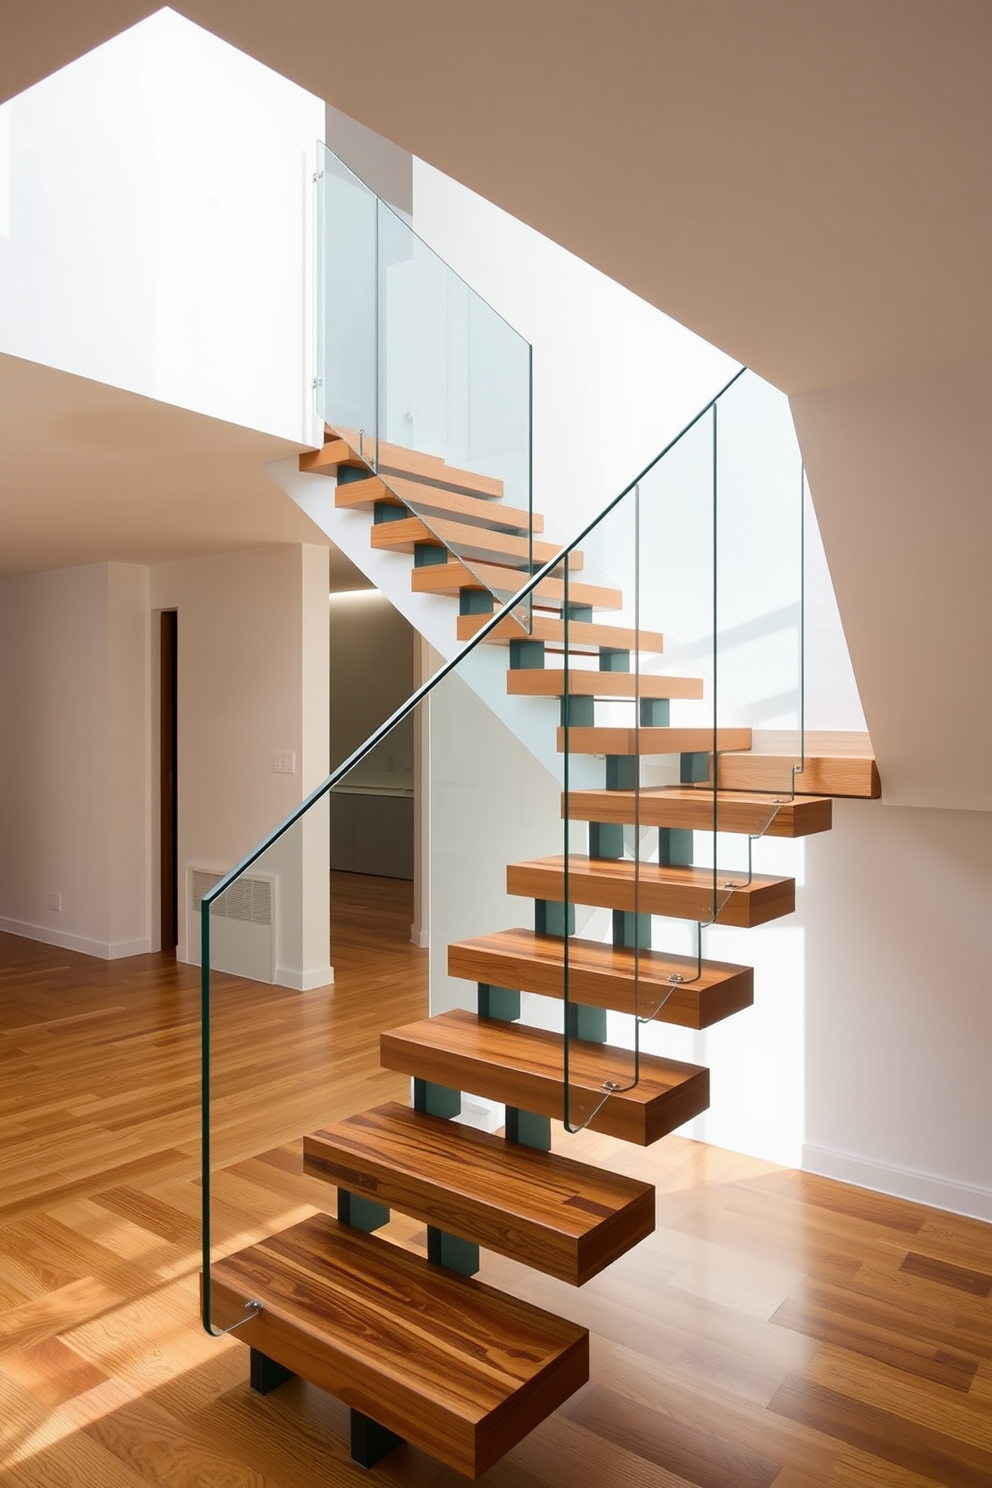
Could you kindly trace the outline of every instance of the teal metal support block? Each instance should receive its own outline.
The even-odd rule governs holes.
[[[514,670],[533,669],[543,669],[545,665],[545,642],[526,639],[510,640],[509,648],[510,656],[510,669]]]
[[[383,501],[373,503],[373,520],[375,525],[379,525],[407,519],[411,514],[407,507]]]
[[[414,1109],[420,1113],[433,1115],[443,1119],[451,1119],[461,1114],[461,1092],[414,1077]]]
[[[251,1390],[260,1395],[266,1395],[294,1377],[294,1372],[255,1348],[250,1348],[250,1364],[249,1381]]]
[[[630,651],[626,649],[620,649],[608,647],[600,647],[599,656],[599,670],[605,672],[619,672],[628,673],[630,669]]]
[[[659,832],[659,864],[667,866],[691,866],[693,859],[693,831],[689,829],[660,827]]]
[[[425,567],[443,565],[448,561],[448,550],[444,547],[426,542],[419,542],[414,544],[414,567]]]
[[[609,823],[589,822],[589,858],[615,860],[622,859],[624,852],[623,824],[619,823]]]
[[[651,915],[619,910],[613,910],[613,943],[615,947],[646,950],[651,948]]]
[[[459,615],[493,614],[494,609],[494,596],[490,591],[470,588],[460,588],[459,593]]]
[[[369,471],[360,467],[345,465],[339,465],[337,479],[339,486],[368,479],[370,475]]]
[[[474,1276],[480,1268],[479,1247],[476,1243],[448,1233],[433,1226],[428,1226],[427,1233],[428,1244],[427,1251],[428,1260],[432,1263],[466,1276]]]
[[[560,721],[562,726],[591,727],[595,725],[595,700],[592,696],[578,695],[561,696],[560,703]]]
[[[521,991],[498,986],[479,983],[477,987],[478,997],[477,1007],[479,1016],[509,1022],[517,1021],[521,1015]]]
[[[350,1451],[352,1462],[365,1469],[371,1469],[389,1453],[404,1443],[404,1439],[352,1407],[350,1411]]]
[[[682,753],[680,757],[680,783],[685,784],[695,784],[708,782],[710,777],[710,755],[706,752],[695,752],[691,753]]]
[[[575,904],[569,904],[566,909],[565,904],[544,900],[535,900],[535,934],[560,938],[575,935]]]
[[[639,782],[639,759],[634,755],[606,756],[606,790],[637,790]]]
[[[567,1007],[567,1029],[569,1037],[590,1042],[605,1044],[607,1037],[607,1013],[605,1008],[591,1007],[570,1002]]]
[[[339,1187],[337,1191],[337,1213],[339,1221],[365,1233],[371,1233],[387,1224],[390,1218],[390,1211],[388,1207],[366,1197]]]
[[[567,617],[571,621],[582,623],[593,623],[593,606],[582,604],[568,604],[563,609],[563,618]]]
[[[551,1128],[550,1117],[507,1106],[505,1116],[505,1136],[507,1141],[521,1145],[525,1145],[539,1151],[551,1151]]]
[[[641,697],[639,701],[639,722],[641,727],[668,727],[670,723],[670,700],[666,699],[648,698]]]

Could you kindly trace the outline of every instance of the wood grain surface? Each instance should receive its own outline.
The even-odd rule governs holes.
[[[474,562],[470,571],[464,564],[449,556],[447,563],[411,569],[411,587],[413,592],[434,593],[457,598],[462,588],[480,590],[484,585],[494,591],[515,593],[525,580],[520,570]],[[623,599],[621,590],[570,578],[568,586],[568,603],[585,604],[607,609],[622,609]],[[565,601],[565,580],[548,577],[533,590],[535,607],[559,610]]]
[[[568,855],[568,900],[573,903],[691,920],[750,928],[791,913],[795,910],[795,880],[755,874],[749,882],[744,874],[727,875],[704,868],[688,868],[629,860],[592,859],[580,854]],[[565,903],[565,860],[560,856],[507,865],[507,893],[522,897]]]
[[[379,1053],[384,1066],[458,1090],[467,1090],[514,1107],[557,1118],[561,1115],[566,1085],[574,1103],[581,1102],[594,1129],[640,1145],[652,1144],[709,1106],[709,1072],[700,1066],[641,1054],[636,1085],[607,1094],[606,1081],[623,1087],[635,1077],[634,1057],[629,1050],[571,1039],[566,1060],[561,1036],[542,1029],[481,1018],[459,1008],[382,1034]]]
[[[509,670],[507,676],[507,692],[512,695],[562,697],[568,695],[610,699],[648,698],[653,699],[697,699],[703,696],[703,681],[697,678],[562,668],[528,669]]]
[[[555,1127],[554,1150],[641,1178],[659,1190],[655,1233],[580,1290],[484,1250],[480,1278],[592,1329],[591,1381],[483,1477],[489,1488],[735,1488],[762,1475],[777,1488],[955,1488],[992,1475],[992,1275],[992,1226],[671,1136],[645,1150],[590,1132],[570,1137]],[[0,1476],[6,1488],[367,1488],[373,1477],[349,1463],[347,1407],[297,1379],[262,1400],[248,1392],[244,1345],[207,1338],[198,1324],[197,972],[158,955],[108,963],[3,934],[0,948]],[[220,1010],[249,1027],[218,1050],[217,1074],[226,1076],[213,1225],[218,1250],[234,1251],[326,1208],[329,1186],[302,1175],[301,1132],[388,1099],[408,1100],[408,1081],[378,1067],[379,1030],[424,1015],[427,953],[409,947],[409,884],[334,875],[334,991],[302,994],[231,979]],[[383,1488],[454,1488],[463,1479],[413,1446],[400,1448],[374,1471]],[[424,1252],[424,1225],[396,1216],[385,1233],[399,1245]],[[256,1078],[249,1052],[252,1027],[274,1048]]]
[[[807,795],[784,799],[767,794],[722,791],[713,792],[711,788],[642,787],[640,791],[598,790],[571,791],[567,799],[562,795],[562,816],[575,820],[618,823],[646,826],[746,834],[756,836],[795,838],[832,829],[832,799]],[[509,676],[545,675],[520,672]]]
[[[370,542],[373,549],[412,553],[416,544],[424,542],[448,547],[453,553],[463,555],[469,560],[475,557],[497,563],[502,559],[512,558],[525,563],[531,548],[527,537],[489,529],[441,516],[431,516],[427,522],[418,517],[409,517],[374,525],[370,528]],[[554,558],[561,550],[560,545],[535,539],[532,545],[534,562],[542,564]],[[582,568],[582,554],[574,549],[568,558],[568,568],[577,570]]]
[[[568,999],[579,1004],[606,1008],[695,1029],[705,1028],[752,1004],[754,979],[752,968],[714,961],[697,962],[693,957],[643,950],[636,951],[573,937],[568,940]],[[448,974],[454,977],[564,999],[566,941],[517,927],[448,946]],[[673,984],[672,975],[682,978]]]
[[[406,448],[383,440],[374,441],[356,431],[340,428],[336,430],[325,429],[325,444],[321,450],[304,453],[300,458],[300,470],[329,474],[338,463],[370,468],[373,452],[377,455],[380,471],[426,479],[461,490],[498,499],[503,496],[503,484],[500,479],[483,475],[448,464],[441,457]],[[368,459],[361,459],[353,452],[361,447]]]
[[[535,532],[543,532],[544,518],[540,513],[530,514],[527,510],[402,477],[393,475],[386,478],[372,476],[337,486],[334,494],[335,506],[339,508],[372,510],[379,503],[426,516],[443,515],[500,531],[525,532],[530,528]]]
[[[649,1185],[550,1153],[505,1141],[499,1137],[391,1103],[359,1114],[303,1137],[304,1171],[567,1281],[579,1286],[645,1237],[654,1226],[654,1191]]]
[[[465,1475],[475,1479],[588,1379],[588,1335],[584,1328],[474,1280],[462,1277],[320,1213],[217,1262],[212,1269],[213,1316],[221,1327],[239,1321],[247,1297],[263,1299],[265,1309],[239,1329],[240,1339]]]
[[[597,652],[602,647],[660,653],[663,649],[662,633],[644,630],[634,631],[629,628],[596,622],[569,621],[567,629],[569,650],[578,654]],[[535,613],[529,638],[542,641],[550,647],[563,647],[565,639],[565,623],[561,619]],[[458,615],[456,633],[460,641],[470,640],[486,621],[486,616]],[[503,642],[521,638],[521,627],[509,618],[494,629],[486,641]]]
[[[568,729],[559,727],[557,731],[557,748],[560,753],[613,755],[617,756],[652,755],[664,756],[689,752],[707,753],[713,747],[713,728],[653,726],[643,727],[574,726]],[[749,750],[753,732],[748,728],[722,728],[717,731],[717,748],[722,751]]]

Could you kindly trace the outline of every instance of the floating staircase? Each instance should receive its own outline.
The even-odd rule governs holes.
[[[535,901],[535,927],[499,931],[449,946],[449,973],[477,984],[477,1012],[449,1011],[381,1035],[381,1062],[413,1079],[414,1106],[380,1105],[304,1137],[304,1170],[337,1188],[337,1220],[321,1213],[212,1266],[212,1317],[251,1347],[251,1384],[264,1394],[295,1372],[351,1406],[353,1458],[368,1467],[404,1439],[468,1477],[478,1477],[589,1378],[587,1331],[472,1280],[481,1246],[579,1286],[642,1240],[654,1226],[654,1189],[550,1151],[551,1120],[571,1108],[593,1129],[642,1146],[653,1143],[708,1108],[709,1072],[698,1066],[640,1053],[635,1079],[617,1080],[632,1055],[606,1044],[606,1009],[702,1030],[753,1003],[751,968],[648,949],[642,922],[648,914],[740,926],[760,925],[794,910],[792,879],[733,872],[718,876],[693,865],[684,842],[693,830],[796,837],[830,829],[832,794],[878,794],[874,762],[853,750],[808,757],[797,790],[775,795],[792,775],[788,753],[756,755],[750,730],[670,728],[666,700],[702,697],[701,679],[631,675],[629,655],[662,651],[662,635],[598,620],[591,611],[622,608],[620,590],[569,576],[582,558],[574,553],[536,586],[529,634],[508,614],[485,639],[509,647],[508,692],[586,706],[580,720],[558,730],[558,749],[607,756],[607,787],[562,794],[562,815],[589,824],[589,852],[507,865],[507,892]],[[557,557],[556,545],[531,539],[528,513],[504,507],[500,482],[396,446],[380,445],[374,473],[354,432],[338,429],[299,468],[337,477],[336,502],[371,513],[371,544],[413,554],[412,589],[458,600],[457,637],[467,642],[492,618],[495,596],[511,596],[534,565]],[[520,1024],[520,993],[566,998],[571,1036],[565,1061],[562,1036]],[[464,1089],[506,1106],[505,1136],[492,1136],[453,1122]],[[374,1236],[394,1208],[427,1225],[426,1260]],[[614,945],[569,935],[567,908],[576,903],[614,911]],[[638,756],[679,755],[688,761],[681,786],[635,789]],[[642,727],[598,727],[592,715],[594,701],[639,697]],[[659,829],[659,862],[635,864],[623,856],[622,828],[633,825]],[[597,657],[598,671],[572,660]]]

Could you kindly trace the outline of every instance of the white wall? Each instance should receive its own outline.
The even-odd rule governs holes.
[[[151,607],[178,611],[178,764],[179,956],[196,961],[200,948],[188,938],[185,881],[190,866],[226,872],[281,820],[327,775],[328,699],[327,550],[287,545],[154,567],[151,573]],[[284,940],[276,946],[277,979],[288,985],[319,986],[331,980],[328,955],[327,805],[311,817],[306,829],[299,825],[257,865],[260,873],[273,872],[285,883],[280,920]],[[294,773],[276,773],[273,756],[286,751],[295,756]]]
[[[988,1061],[992,1040],[992,813],[949,811],[835,802],[835,831],[808,842],[806,923],[807,1023],[805,1166],[834,1177],[992,1220],[992,1113]]]
[[[305,443],[312,438],[311,221],[313,150],[325,122],[322,102],[169,10],[161,12],[34,86],[4,106],[0,137],[9,136],[9,211],[0,213],[0,350]]]
[[[992,396],[992,361],[987,358],[807,393],[792,400],[831,566],[887,800],[893,804],[992,811],[992,779],[987,768],[992,714],[987,641],[992,630],[992,590],[988,564],[992,551],[992,506],[988,494],[988,410]]]
[[[147,672],[148,640],[147,570],[137,566],[102,564],[5,579],[0,584],[0,835],[0,928],[101,957],[114,958],[150,950],[149,908],[148,715]],[[49,909],[48,894],[61,895],[61,910]]]

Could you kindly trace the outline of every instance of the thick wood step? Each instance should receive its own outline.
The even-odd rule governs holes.
[[[504,491],[502,480],[452,466],[439,457],[380,440],[378,447],[379,468],[381,472],[410,476],[485,497],[500,499]],[[367,437],[361,440],[358,431],[326,430],[329,436],[321,450],[304,454],[300,458],[300,470],[331,474],[338,464],[342,464],[371,469],[375,450],[374,441]],[[358,455],[359,448],[364,450],[364,458]]]
[[[380,1035],[380,1058],[384,1067],[560,1120],[564,1106],[563,1041],[558,1035],[518,1024],[485,1019],[458,1009]],[[648,1146],[707,1108],[709,1101],[709,1071],[702,1067],[641,1054],[639,1081],[633,1088],[612,1093],[599,1105],[605,1081],[625,1080],[633,1075],[633,1056],[630,1051],[572,1039],[569,1048],[569,1088],[587,1094],[590,1128],[638,1145]]]
[[[361,1113],[304,1137],[304,1171],[570,1283],[581,1285],[643,1239],[654,1227],[654,1190],[650,1185],[556,1155],[509,1142],[461,1124],[418,1113],[393,1102]]]
[[[447,548],[470,562],[473,558],[497,563],[508,558],[527,563],[530,548],[526,537],[479,527],[441,517],[431,518],[429,525],[418,517],[409,517],[375,525],[371,530],[371,546],[375,549],[412,553],[417,544]],[[561,551],[558,545],[535,539],[533,543],[533,561],[539,565],[551,560]],[[582,554],[574,549],[568,560],[570,568],[579,569],[582,565]]]
[[[567,805],[562,795],[562,816],[574,820],[605,822],[708,831],[715,829],[722,832],[795,838],[830,830],[832,821],[832,800],[827,797],[807,796],[784,800],[765,794],[719,791],[715,793],[705,788],[654,787],[641,788],[639,792],[616,790],[588,790],[570,793]]]
[[[642,652],[662,652],[663,638],[660,632],[634,631],[626,628],[598,623],[571,621],[568,626],[569,652],[596,654],[601,648],[638,650]],[[530,637],[553,647],[563,648],[565,639],[565,622],[560,619],[535,613]],[[507,643],[521,638],[521,628],[515,620],[509,618],[499,624],[487,638],[488,643]],[[457,639],[465,641],[470,640],[487,620],[487,616],[461,615],[457,618]]]
[[[457,598],[462,589],[481,590],[485,587],[492,592],[516,593],[526,580],[521,570],[477,563],[469,570],[464,564],[449,558],[448,562],[414,569],[410,577],[413,592],[432,593]],[[571,579],[568,585],[568,604],[584,604],[606,609],[620,609],[623,603],[622,591]],[[565,585],[562,579],[546,578],[533,590],[535,607],[560,610],[565,598]]]
[[[264,1310],[233,1335],[458,1471],[474,1479],[483,1473],[588,1379],[588,1336],[584,1329],[475,1281],[455,1275],[385,1241],[342,1226],[326,1215],[320,1214],[214,1264],[211,1274],[213,1322],[225,1327],[242,1317],[247,1298],[261,1301]]]
[[[746,874],[718,871],[714,896],[714,877],[711,869],[662,865],[628,860],[591,859],[575,853],[568,857],[568,897],[572,903],[711,923],[716,906],[716,923],[749,929],[795,911],[795,881],[756,874],[748,884]],[[507,865],[507,892],[511,895],[561,903],[565,898],[564,858],[555,857]]]
[[[572,937],[568,941],[569,1000],[580,1004],[616,1010],[624,1013],[656,1016],[661,1022],[701,1030],[753,1004],[753,969],[707,959],[699,968],[695,958],[650,951],[626,949]],[[448,974],[453,977],[562,999],[564,995],[564,940],[517,927],[448,946]],[[672,983],[673,975],[683,980]]]
[[[622,756],[668,755],[685,753],[708,752],[714,743],[713,728],[643,727],[573,726],[567,732],[567,747],[570,753]],[[747,728],[722,728],[717,731],[716,742],[719,751],[748,750],[751,744],[751,730]],[[559,727],[557,733],[557,749],[560,754],[566,750],[566,729]]]
[[[507,677],[507,690],[511,695],[540,696],[558,698],[566,696],[589,696],[600,699],[631,699],[638,697],[653,699],[700,699],[703,695],[703,680],[695,678],[587,670],[555,667],[529,670],[520,669],[510,670]]]
[[[507,506],[502,503],[393,475],[385,477],[371,476],[338,486],[335,491],[335,506],[341,509],[372,510],[378,503],[428,517],[429,521],[433,515],[447,516],[496,530],[525,533],[531,524],[531,515],[526,510]],[[533,513],[532,529],[535,533],[543,531],[544,519],[540,513]]]
[[[800,794],[866,798],[877,798],[881,793],[880,778],[868,734],[807,731],[805,738],[805,768],[795,775],[795,791]],[[752,752],[745,755],[720,757],[717,783],[723,788],[737,790],[769,790],[782,794],[787,793],[792,777],[792,767],[798,760],[799,747],[794,735],[755,732]]]

